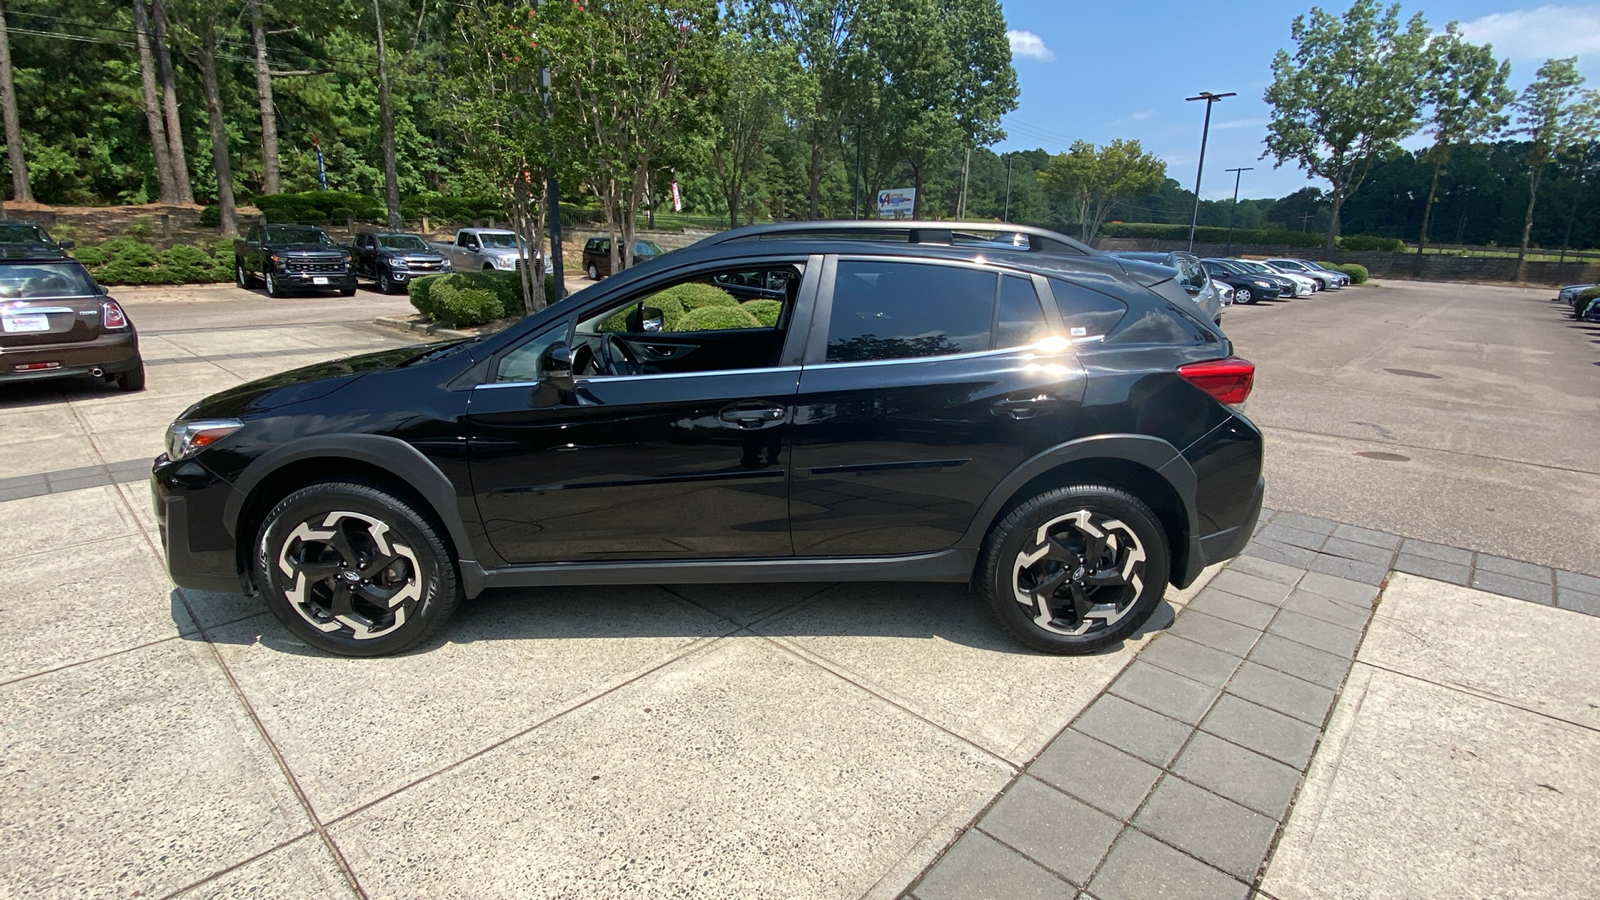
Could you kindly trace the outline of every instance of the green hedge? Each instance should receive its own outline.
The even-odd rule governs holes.
[[[1595,286],[1587,289],[1579,293],[1575,299],[1574,306],[1574,319],[1583,319],[1593,305],[1600,300],[1600,286]]]
[[[1234,229],[1232,239],[1235,244],[1244,244],[1307,247],[1320,246],[1324,241],[1324,234],[1266,229]],[[1111,223],[1102,227],[1101,234],[1107,237],[1186,241],[1189,235],[1189,226],[1185,224]],[[1222,243],[1228,239],[1228,229],[1214,226],[1202,226],[1195,229],[1195,238],[1197,242]]]
[[[178,245],[159,251],[149,244],[130,238],[120,238],[97,245],[75,248],[72,255],[86,266],[93,277],[103,285],[203,284],[232,281],[233,276],[233,245],[231,240],[219,241],[209,248],[186,245]]]
[[[742,308],[753,316],[761,325],[775,328],[782,311],[782,303],[776,300],[758,299],[743,303]]]
[[[255,198],[254,203],[268,223],[300,223],[315,224],[343,222],[350,219],[373,222],[382,221],[386,215],[385,205],[377,198],[352,192],[336,191],[313,191],[304,193],[264,195]]]
[[[480,325],[502,318],[521,318],[525,311],[520,273],[489,270],[424,276],[408,282],[409,301],[420,312],[449,325]],[[552,275],[545,275],[546,298],[554,295],[554,280]],[[493,306],[481,298],[482,293],[493,299]]]
[[[687,312],[710,306],[737,306],[739,301],[724,289],[708,284],[692,282],[674,286],[651,296],[651,305],[661,306],[659,301],[676,302]]]
[[[1382,237],[1367,235],[1349,235],[1338,238],[1337,242],[1340,249],[1357,252],[1364,251],[1402,252],[1405,247],[1404,243],[1400,238]]]
[[[711,305],[698,308],[689,312],[683,317],[677,330],[686,332],[754,328],[761,327],[756,317],[735,303],[731,306]]]
[[[1352,284],[1362,284],[1369,280],[1369,270],[1362,265],[1351,263],[1344,264],[1338,264],[1331,267],[1349,276]]]

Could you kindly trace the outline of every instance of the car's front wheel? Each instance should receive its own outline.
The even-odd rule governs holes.
[[[265,286],[266,292],[269,297],[278,298],[283,296],[283,290],[278,284],[274,275],[270,270],[265,273]]]
[[[387,272],[380,270],[377,277],[377,287],[379,292],[386,295],[393,293],[393,285]]]
[[[1147,620],[1162,598],[1169,577],[1170,557],[1165,534],[1150,507],[1126,491],[1106,485],[1088,484],[1051,490],[1025,501],[991,529],[978,570],[983,592],[1002,628],[1028,647],[1051,653],[1088,653],[1125,639]]]
[[[1254,303],[1256,299],[1250,288],[1240,287],[1235,290],[1235,303],[1245,305],[1249,305]]]
[[[404,651],[431,635],[447,620],[462,597],[456,567],[440,528],[410,502],[383,486],[352,481],[316,483],[288,495],[268,515],[256,539],[255,576],[270,609],[295,635],[323,651],[348,656],[376,656]]]
[[[593,281],[599,280],[599,274],[595,264],[591,263],[587,268],[587,274],[589,279]]]

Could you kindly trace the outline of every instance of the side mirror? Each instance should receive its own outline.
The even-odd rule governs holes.
[[[658,308],[645,306],[640,310],[641,324],[641,331],[647,333],[656,333],[664,331],[664,313]]]
[[[64,250],[69,250],[75,248],[75,241],[72,239],[63,239],[58,242],[58,245]]]
[[[541,360],[541,382],[564,392],[572,392],[575,388],[572,352],[565,342],[556,342],[546,349]]]

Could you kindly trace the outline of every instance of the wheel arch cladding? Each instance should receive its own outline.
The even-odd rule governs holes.
[[[961,546],[978,547],[994,525],[1027,499],[1045,491],[1074,484],[1103,483],[1130,492],[1152,509],[1163,527],[1171,559],[1169,579],[1187,585],[1192,539],[1197,533],[1195,501],[1196,479],[1191,467],[1168,441],[1144,435],[1105,435],[1069,442],[1040,453],[1017,468],[990,493]]]
[[[340,478],[352,478],[389,486],[441,525],[455,558],[468,596],[474,596],[482,589],[482,574],[457,504],[456,488],[434,464],[413,447],[397,438],[375,435],[335,435],[301,440],[275,449],[250,464],[238,478],[225,506],[225,522],[230,525],[242,572],[247,572],[256,534],[266,515],[283,497],[308,484]]]

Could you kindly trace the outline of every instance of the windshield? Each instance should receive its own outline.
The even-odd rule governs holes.
[[[35,225],[15,223],[0,223],[0,243],[50,244],[49,239],[42,229]]]
[[[65,261],[57,263],[42,263],[0,266],[0,300],[28,300],[52,298],[94,296],[98,293],[93,280],[82,266],[75,262]]]
[[[517,245],[515,234],[508,232],[501,233],[480,233],[479,236],[482,246],[499,249],[516,249]]]
[[[266,226],[266,239],[267,243],[290,244],[320,244],[326,246],[336,246],[331,238],[319,228],[308,226],[279,226]]]
[[[430,249],[427,243],[419,236],[407,234],[390,234],[377,236],[377,244],[384,249],[414,251],[426,251]]]
[[[1248,272],[1271,274],[1279,274],[1262,264],[1246,260],[1235,261],[1235,265],[1239,266]]]

